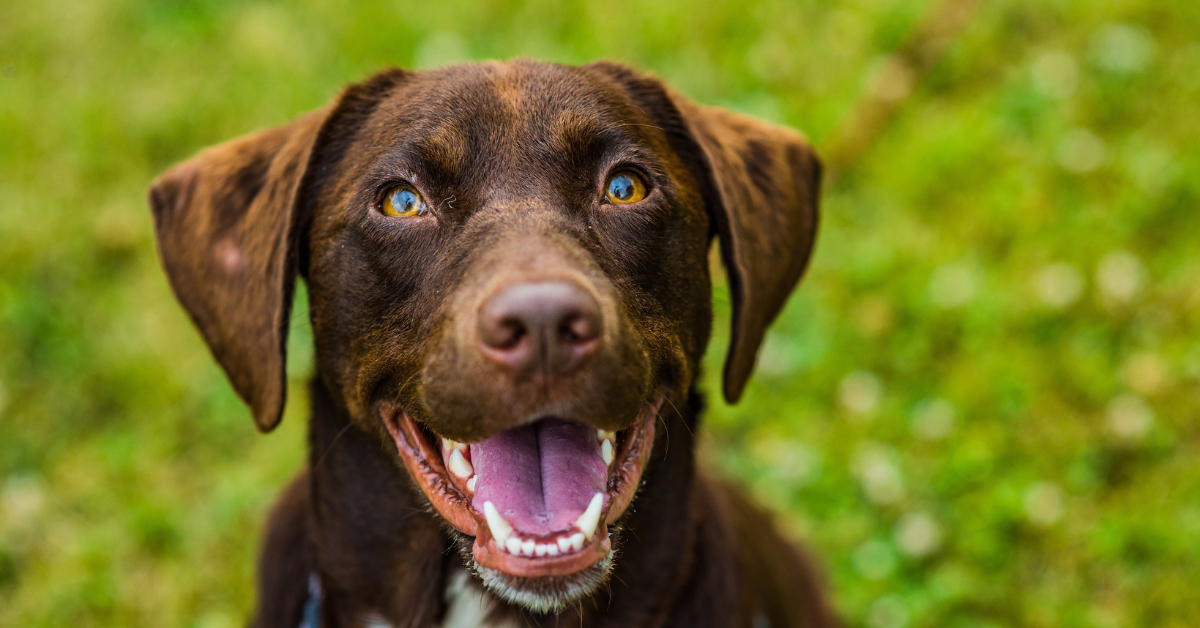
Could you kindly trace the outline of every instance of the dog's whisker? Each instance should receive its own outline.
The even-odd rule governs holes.
[[[681,422],[684,426],[689,432],[689,435],[695,438],[695,435],[690,426],[686,420],[682,420],[684,416],[683,414],[675,405],[669,398],[665,397],[668,404],[670,404],[676,415],[681,418]]]
[[[323,463],[341,438],[352,426],[352,423],[348,422],[335,436],[322,454],[313,468],[315,470],[321,467]]]

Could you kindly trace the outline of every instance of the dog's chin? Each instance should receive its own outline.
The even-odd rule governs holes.
[[[614,563],[614,552],[610,552],[589,567],[571,574],[556,576],[522,577],[497,569],[481,566],[472,555],[473,538],[458,534],[458,548],[466,563],[481,581],[486,589],[501,600],[539,614],[558,613],[593,594],[608,582]]]
[[[605,584],[612,569],[616,524],[634,499],[653,446],[655,423],[664,398],[658,394],[643,407],[628,428],[615,432],[604,431],[559,417],[548,417],[495,434],[480,443],[459,443],[440,437],[399,408],[384,409],[383,416],[405,467],[439,515],[452,527],[466,563],[497,598],[538,613],[556,612],[589,595]]]

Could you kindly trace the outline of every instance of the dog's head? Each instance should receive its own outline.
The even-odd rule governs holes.
[[[161,256],[173,287],[264,432],[279,422],[285,399],[285,341],[296,271],[307,280],[319,375],[357,427],[385,442],[438,513],[463,537],[478,574],[502,597],[541,611],[563,605],[601,585],[613,560],[609,530],[633,500],[652,450],[658,413],[683,404],[710,336],[711,302],[707,256],[713,237],[719,237],[733,301],[733,331],[723,379],[726,399],[737,400],[753,367],[758,344],[806,266],[816,229],[820,165],[801,135],[739,115],[693,104],[651,79],[610,63],[573,67],[520,61],[460,66],[418,73],[390,70],[349,88],[330,106],[284,126],[211,148],[159,177],[150,192]]]

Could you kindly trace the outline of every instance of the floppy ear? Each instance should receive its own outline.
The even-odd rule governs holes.
[[[640,110],[655,119],[683,160],[697,177],[718,237],[733,301],[731,344],[724,367],[723,394],[729,403],[738,401],[755,364],[757,353],[767,327],[777,316],[806,268],[817,232],[821,163],[804,136],[792,130],[719,108],[700,106],[671,91],[660,81],[613,62],[597,62],[584,67],[610,77],[638,103]]]
[[[242,398],[250,407],[259,431],[270,431],[281,418],[286,395],[285,348],[297,263],[297,192],[326,112],[322,110],[308,114],[286,126],[263,131],[210,148],[159,176],[148,190],[159,252],[173,290]]]
[[[236,392],[249,405],[259,431],[271,431],[280,421],[286,397],[286,342],[302,234],[307,221],[303,191],[321,144],[338,144],[327,153],[344,151],[345,145],[325,139],[347,137],[372,113],[374,105],[410,74],[393,67],[346,89],[332,106],[305,115],[290,124],[246,136],[206,150],[160,175],[151,185],[149,195],[160,256],[172,288],[231,381]]]
[[[776,318],[808,265],[817,230],[821,164],[807,141],[798,132],[719,108],[700,106],[672,93],[673,100],[703,156],[698,166],[710,186],[709,210],[716,227],[733,303],[731,343],[724,367],[723,394],[729,403],[737,402],[754,367],[758,350],[768,326]]]
[[[598,61],[583,67],[614,79],[646,115],[652,116],[698,180],[718,237],[733,300],[733,328],[730,337],[730,351],[725,359],[724,400],[737,403],[753,368],[763,337],[807,267],[817,231],[817,199],[821,190],[821,162],[801,133],[717,107],[703,107],[673,92],[659,80],[610,61]]]

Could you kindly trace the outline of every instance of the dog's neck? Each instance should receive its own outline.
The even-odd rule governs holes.
[[[389,451],[378,439],[355,427],[316,377],[311,395],[309,537],[314,567],[321,580],[327,614],[338,618],[337,626],[362,626],[373,618],[385,619],[393,625],[434,626],[455,617],[453,607],[448,608],[448,593],[481,595],[476,578],[456,579],[467,570],[449,529],[432,510]],[[658,426],[663,440],[643,477],[643,485],[624,524],[610,585],[590,599],[554,617],[532,616],[495,599],[490,616],[493,624],[511,618],[537,626],[646,625],[664,624],[682,598],[700,594],[692,585],[701,571],[695,561],[713,562],[708,529],[711,523],[697,516],[692,432],[700,400],[695,394],[683,413],[665,410]]]

